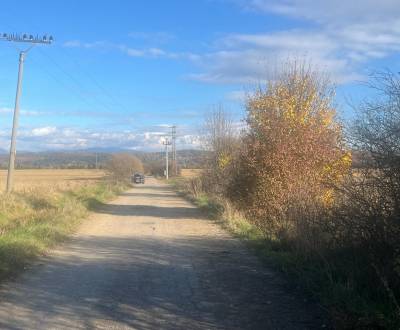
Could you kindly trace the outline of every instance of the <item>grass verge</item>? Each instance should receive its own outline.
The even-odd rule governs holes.
[[[340,329],[399,329],[398,320],[394,318],[395,312],[383,294],[377,294],[376,288],[370,288],[371,282],[367,275],[366,264],[362,257],[362,253],[356,256],[348,251],[335,251],[329,255],[320,256],[299,254],[295,248],[284,242],[268,238],[256,227],[235,211],[229,203],[217,197],[210,197],[202,191],[194,193],[191,186],[187,184],[186,179],[178,178],[169,181],[179,194],[192,202],[204,211],[208,217],[219,221],[227,230],[247,243],[264,262],[283,273],[287,278],[304,292],[316,300],[327,309],[333,321],[334,327]]]
[[[76,230],[82,219],[86,217],[91,210],[101,203],[111,199],[128,187],[123,184],[104,182],[81,187],[71,191],[32,189],[21,192],[0,195],[0,280],[15,275],[36,258],[42,255],[50,248],[63,241]]]

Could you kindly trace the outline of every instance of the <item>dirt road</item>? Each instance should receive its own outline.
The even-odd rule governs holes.
[[[233,238],[212,221],[205,220],[197,209],[179,197],[166,186],[149,179],[147,184],[133,189],[92,215],[73,239],[22,275],[15,281],[4,285],[0,292],[0,329],[7,329],[221,329],[317,329],[322,327],[323,321],[317,308],[300,297],[289,294],[279,276],[263,266],[238,240]]]

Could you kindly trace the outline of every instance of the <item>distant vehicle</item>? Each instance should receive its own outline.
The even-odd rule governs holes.
[[[145,182],[145,177],[144,175],[140,173],[137,173],[132,176],[132,182],[136,184],[144,184]]]

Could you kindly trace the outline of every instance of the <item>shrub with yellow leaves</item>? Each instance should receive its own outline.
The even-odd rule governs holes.
[[[326,208],[332,206],[335,198],[332,186],[339,184],[351,166],[351,154],[345,150],[342,137],[341,126],[335,118],[336,113],[333,101],[335,88],[317,72],[303,64],[293,63],[278,78],[268,82],[266,88],[260,88],[248,99],[247,108],[248,113],[247,117],[248,129],[241,154],[236,162],[236,177],[232,179],[229,191],[230,198],[267,234],[278,235],[292,235],[299,227],[299,223],[305,216],[299,214],[299,210],[305,210],[309,207],[319,207]]]

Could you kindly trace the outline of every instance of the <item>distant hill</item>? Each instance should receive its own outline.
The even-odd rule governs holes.
[[[96,164],[96,153],[84,152],[41,152],[35,153],[25,152],[17,153],[16,162],[16,168],[88,168],[95,168]],[[8,154],[0,154],[0,167],[5,169],[8,165]],[[110,155],[102,153],[104,154],[98,154],[98,164],[104,163],[109,156]]]
[[[205,159],[207,152],[202,150],[177,150],[177,161],[180,168],[203,168]],[[165,162],[165,152],[146,152],[142,153],[138,153],[135,155],[145,163],[157,161]],[[171,158],[171,153],[170,156]]]
[[[138,157],[145,163],[156,163],[163,164],[165,159],[165,152],[135,152],[109,148],[105,149],[97,149],[61,152],[23,152],[17,153],[16,164],[16,168],[64,168],[68,169],[81,168],[96,168],[96,156],[97,162],[99,168],[103,167],[106,162],[111,157],[113,153],[124,152],[132,154]],[[177,155],[178,163],[181,168],[198,168],[203,167],[204,161],[205,151],[195,150],[178,150]],[[8,152],[0,152],[0,168],[5,169],[8,165]]]

